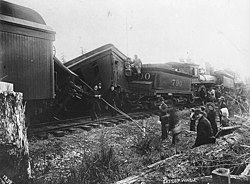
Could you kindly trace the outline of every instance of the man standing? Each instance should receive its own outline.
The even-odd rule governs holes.
[[[216,98],[216,92],[214,88],[212,88],[210,93],[211,95],[211,101],[214,102],[215,102]]]
[[[101,115],[102,112],[103,114],[105,107],[105,105],[102,100],[99,100],[100,113],[99,111],[100,114],[97,115]],[[98,84],[98,88],[99,96],[100,94],[103,98],[104,94],[104,91],[102,87],[102,83],[99,82]]]
[[[172,133],[172,145],[175,145],[176,141],[180,140],[178,138],[178,134],[182,133],[181,132],[181,127],[179,119],[177,113],[177,109],[173,106],[175,105],[170,104],[168,105],[169,107],[167,112],[169,115],[169,119],[168,117],[169,125],[169,131],[173,132]]]
[[[96,85],[95,85],[93,90],[91,94],[92,99],[91,102],[91,119],[93,120],[97,120],[97,114],[95,113],[99,113],[101,111],[100,106],[100,102],[99,104],[101,96],[98,90],[98,86]]]
[[[214,104],[212,103],[208,103],[207,105],[208,109],[207,118],[209,121],[213,130],[213,134],[215,137],[216,133],[217,135],[218,129],[216,121],[216,112],[214,106]]]
[[[164,140],[168,137],[168,131],[167,127],[169,114],[168,116],[167,111],[167,105],[165,103],[163,98],[161,96],[160,101],[161,103],[159,107],[160,111],[160,116],[161,128],[162,132],[161,139]]]
[[[206,101],[206,96],[207,98],[205,87],[201,87],[200,92],[199,93],[202,104],[203,105],[205,105]]]
[[[190,131],[195,131],[195,120],[196,122],[194,115],[194,108],[191,109],[190,120]]]
[[[118,95],[115,89],[114,85],[111,85],[108,93],[108,101],[110,104],[111,105],[115,108],[116,108],[116,104],[118,99]],[[116,115],[116,110],[115,110],[111,107],[110,106],[111,111],[111,115],[114,116]]]
[[[137,55],[133,56],[135,57],[134,60],[134,66],[137,72],[137,74],[139,77],[141,73],[142,63],[140,59],[139,59]]]
[[[225,99],[222,95],[219,99],[219,112],[220,124],[225,127],[226,126],[228,126],[228,122],[229,112],[226,104]]]
[[[198,121],[197,130],[197,136],[195,142],[195,144],[191,147],[193,148],[197,147],[201,145],[212,143],[215,143],[215,137],[213,135],[213,131],[210,123],[204,115],[202,111],[200,109],[196,109],[195,112],[195,117],[196,117]]]

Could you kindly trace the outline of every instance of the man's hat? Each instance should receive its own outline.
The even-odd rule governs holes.
[[[194,111],[194,115],[197,115],[201,113],[202,112],[201,109],[195,109]]]
[[[218,97],[219,100],[224,100],[225,99],[222,95],[219,99]]]
[[[169,107],[164,103],[162,104],[158,107],[162,110],[165,110]]]
[[[215,107],[214,103],[210,102],[209,101],[206,105],[207,107],[212,106],[214,109]]]
[[[203,106],[201,106],[201,111],[205,111],[207,109]]]
[[[164,101],[164,98],[162,97],[157,98],[160,100],[158,101]]]

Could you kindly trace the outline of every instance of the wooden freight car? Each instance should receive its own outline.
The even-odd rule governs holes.
[[[50,99],[54,98],[55,94],[54,85],[54,66],[52,44],[55,38],[55,32],[49,27],[46,24],[42,17],[38,13],[31,9],[4,1],[1,1],[0,6],[0,50],[1,48],[0,57],[0,77],[2,81],[13,83],[15,91],[22,92],[27,103],[26,112],[28,112],[29,118],[33,117],[42,112],[45,107],[50,105]]]
[[[127,59],[127,57],[115,47],[111,44],[107,44],[92,51],[78,57],[63,64],[75,73],[83,80],[92,87],[98,83],[102,83],[103,90],[108,90],[111,84],[116,86],[120,86],[122,91],[126,91],[128,88],[128,82],[125,73],[124,63]]]

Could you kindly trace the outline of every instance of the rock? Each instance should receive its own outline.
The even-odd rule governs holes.
[[[52,131],[54,132],[50,132],[56,137],[62,137],[66,134],[65,133],[64,131]]]
[[[110,122],[102,122],[100,123],[106,127],[110,127],[114,125]]]

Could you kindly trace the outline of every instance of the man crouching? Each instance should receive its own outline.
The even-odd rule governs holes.
[[[213,135],[213,130],[211,124],[207,118],[206,118],[204,114],[200,109],[196,109],[195,112],[195,117],[198,121],[197,130],[197,136],[195,142],[195,144],[191,147],[193,148],[197,147],[201,145],[213,143],[215,143],[215,137]]]

